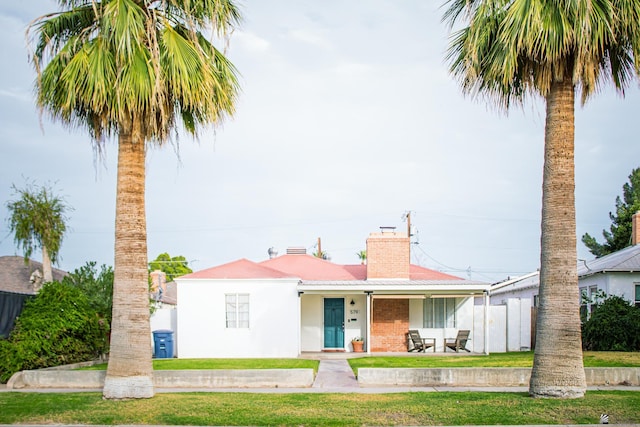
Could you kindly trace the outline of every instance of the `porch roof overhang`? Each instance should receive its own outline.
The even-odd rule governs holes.
[[[370,293],[375,296],[390,295],[405,295],[409,297],[413,295],[436,296],[445,296],[449,295],[464,296],[481,295],[489,290],[491,285],[487,283],[464,280],[450,280],[446,281],[438,280],[363,280],[359,281],[300,281],[297,286],[297,292],[314,293],[338,292],[347,294],[360,293]]]

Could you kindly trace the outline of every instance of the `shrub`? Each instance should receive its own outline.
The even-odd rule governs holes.
[[[17,371],[28,369],[35,369],[92,360],[104,353],[107,349],[108,324],[92,309],[86,296],[82,291],[68,284],[54,282],[45,284],[36,297],[28,301],[8,339],[0,341],[0,382],[4,383]]]
[[[95,261],[91,261],[70,273],[62,279],[62,283],[69,284],[81,290],[87,296],[90,307],[94,309],[100,317],[105,319],[111,324],[114,274],[113,267],[102,265],[99,272]]]
[[[623,298],[616,296],[608,296],[594,311],[588,320],[584,322],[582,331],[583,345],[586,350],[603,351],[640,351],[640,309],[631,304]]]

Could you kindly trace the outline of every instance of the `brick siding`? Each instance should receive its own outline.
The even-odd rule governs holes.
[[[409,300],[401,299],[375,299],[373,302],[373,321],[371,327],[371,351],[376,352],[407,352],[406,334],[409,326]]]

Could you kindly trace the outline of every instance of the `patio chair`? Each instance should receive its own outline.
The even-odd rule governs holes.
[[[427,348],[433,347],[433,351],[435,352],[435,338],[422,338],[418,330],[409,330],[408,335],[413,345],[414,346],[407,351],[411,352],[412,351],[425,352]]]
[[[447,347],[457,352],[461,349],[470,352],[470,350],[466,349],[466,343],[469,339],[470,330],[459,330],[457,334],[456,338],[445,338],[444,343],[444,350],[446,353]]]

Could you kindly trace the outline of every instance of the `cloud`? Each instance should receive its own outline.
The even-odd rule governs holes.
[[[233,37],[233,45],[246,52],[250,54],[254,54],[256,53],[260,54],[265,53],[269,51],[271,46],[270,42],[250,32],[240,31],[235,31]]]
[[[483,101],[464,97],[443,60],[449,31],[440,21],[442,10],[432,2],[383,0],[321,1],[249,0],[244,6],[245,22],[231,37],[228,54],[241,73],[241,92],[235,116],[218,129],[204,131],[198,143],[181,134],[180,162],[171,147],[150,151],[147,163],[147,218],[150,258],[164,251],[198,260],[192,267],[199,269],[244,257],[256,260],[266,259],[268,247],[313,246],[319,238],[336,263],[358,263],[355,253],[363,248],[368,234],[382,225],[404,226],[400,214],[411,209],[420,240],[412,255],[426,266],[466,276],[468,266],[473,279],[492,280],[537,269],[538,265],[545,107],[539,99],[506,115],[495,112]],[[89,136],[81,130],[69,130],[44,118],[41,130],[32,92],[35,73],[28,62],[23,30],[34,17],[56,9],[55,1],[0,4],[0,29],[5,67],[0,67],[0,159],[0,201],[8,199],[10,184],[25,177],[58,182],[74,208],[71,223],[72,232],[63,245],[63,268],[73,269],[90,260],[113,263],[113,225],[115,208],[116,146],[113,139],[105,147],[106,159],[96,167]],[[579,236],[586,231],[596,236],[610,224],[607,215],[632,168],[639,166],[640,148],[633,124],[640,101],[638,88],[632,87],[623,101],[608,88],[576,111],[576,202]],[[16,252],[0,214],[0,255]],[[581,257],[590,257],[579,247]]]

